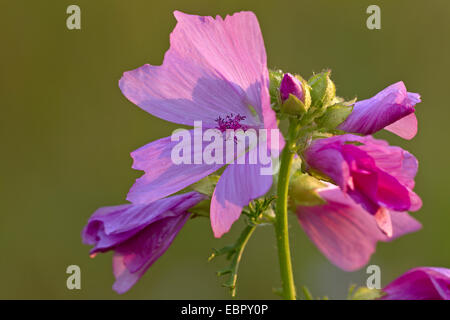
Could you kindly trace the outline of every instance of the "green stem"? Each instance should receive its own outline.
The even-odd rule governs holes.
[[[280,272],[282,283],[282,288],[283,298],[287,300],[296,300],[296,295],[293,276],[291,258],[289,245],[288,222],[287,199],[288,201],[288,190],[290,174],[292,164],[295,153],[295,135],[299,127],[291,123],[289,127],[289,131],[286,143],[281,155],[281,159],[277,190],[276,215],[275,231],[276,235],[280,268]]]
[[[235,297],[236,293],[236,289],[237,275],[240,262],[244,250],[246,245],[252,234],[256,228],[256,226],[247,226],[244,230],[239,240],[239,245],[237,249],[237,253],[234,255],[232,263],[233,268],[232,269],[232,273],[230,277],[231,282],[232,284],[231,293],[232,297]]]
[[[229,257],[233,257],[230,266],[224,270],[218,272],[218,277],[226,274],[230,274],[228,281],[223,286],[230,288],[233,299],[236,295],[236,287],[238,270],[242,255],[246,245],[252,234],[256,228],[256,224],[252,226],[246,226],[246,227],[241,234],[235,245],[233,246],[228,254]]]

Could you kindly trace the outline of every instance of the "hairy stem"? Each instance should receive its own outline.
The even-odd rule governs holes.
[[[281,155],[281,161],[278,181],[277,192],[276,213],[275,230],[277,242],[281,278],[282,282],[282,294],[284,299],[289,300],[296,300],[296,294],[293,276],[290,250],[289,245],[288,220],[288,212],[287,208],[289,180],[291,168],[295,153],[295,135],[298,129],[298,127],[291,122],[286,143]]]
[[[236,296],[236,289],[237,275],[240,262],[244,250],[246,245],[252,234],[256,228],[256,226],[247,226],[243,231],[237,243],[236,252],[233,257],[231,265],[231,273],[230,278],[227,285],[231,290],[231,294],[233,298]]]

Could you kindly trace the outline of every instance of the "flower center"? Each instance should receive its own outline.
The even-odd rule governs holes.
[[[217,122],[217,127],[215,127],[221,131],[221,132],[225,132],[228,129],[238,130],[239,128],[245,131],[249,128],[246,126],[241,124],[240,122],[246,119],[246,116],[242,116],[239,114],[235,115],[232,113],[223,118],[219,116],[215,121]]]

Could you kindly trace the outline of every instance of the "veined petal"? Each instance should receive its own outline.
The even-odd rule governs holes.
[[[411,117],[396,124],[396,122],[414,113],[414,106],[421,101],[419,95],[415,93],[408,93],[404,84],[400,81],[386,88],[370,99],[360,101],[356,103],[352,112],[349,116],[338,128],[348,132],[365,134],[365,135],[374,133],[390,125],[393,125],[388,130],[399,134],[408,138],[412,138],[415,134],[417,130],[417,123],[413,123],[415,117]],[[411,128],[405,126],[413,126]]]
[[[323,206],[301,207],[297,208],[297,214],[302,227],[308,236],[325,256],[334,264],[344,270],[349,271],[357,270],[366,264],[375,250],[376,242],[382,239],[383,235],[378,228],[373,217],[358,206],[347,196],[340,191],[338,187],[330,187],[320,192],[320,196],[329,202]],[[335,197],[339,198],[339,202],[331,201]]]
[[[393,281],[382,290],[387,294],[381,299],[388,300],[450,300],[450,269],[433,267],[418,267],[408,271]]]
[[[250,12],[241,12],[225,18],[218,17],[214,18],[190,15],[175,11],[174,15],[178,22],[170,37],[170,48],[167,52],[162,66],[153,66],[147,65],[132,71],[126,72],[119,83],[121,90],[128,99],[153,115],[172,122],[188,125],[193,125],[194,120],[203,120],[205,126],[212,128],[216,125],[215,118],[235,112],[247,118],[243,124],[251,127],[274,124],[276,114],[271,110],[268,88],[269,82],[264,43],[256,16]]]
[[[412,113],[408,115],[385,127],[384,129],[393,133],[399,136],[404,139],[409,140],[410,140],[416,136],[418,129],[418,122],[415,113]]]
[[[246,164],[230,164],[225,170],[215,188],[211,202],[211,209],[210,213],[211,219],[211,224],[215,237],[219,238],[230,229],[232,225],[239,217],[243,207],[247,205],[252,200],[262,196],[269,191],[272,184],[273,178],[271,175],[261,175],[260,169],[263,167],[258,164],[249,164],[246,161]]]
[[[196,204],[205,197],[195,191],[182,194],[166,198],[144,205],[134,205],[130,204],[100,208],[91,216],[82,233],[83,242],[94,246],[90,253],[103,252],[109,250],[115,246],[127,240],[149,225],[163,219],[170,217],[177,216]]]
[[[113,259],[113,271],[116,281],[113,286],[113,289],[120,294],[129,290],[141,277],[147,270],[168,248],[189,217],[189,214],[181,214],[181,215],[165,218],[152,224],[127,241],[121,244],[115,248],[115,253]]]
[[[348,134],[315,140],[305,152],[305,159],[309,167],[328,176],[355,200],[373,215],[382,207],[397,211],[417,211],[421,206],[421,199],[411,190],[414,186],[414,180],[418,167],[418,161],[412,154],[398,147],[389,146],[385,141],[375,139],[370,136],[364,137]]]
[[[167,249],[190,215],[187,211],[206,197],[196,192],[190,192],[163,199],[144,205],[136,205],[132,204],[101,208],[92,215],[82,233],[83,242],[94,246],[90,253],[104,252],[111,250],[115,251],[113,262],[113,271],[116,278],[114,289],[119,293],[123,293],[132,287],[135,283],[145,272]]]
[[[382,241],[391,241],[396,239],[403,235],[418,231],[422,228],[421,222],[419,222],[406,212],[389,211],[391,218],[393,234],[392,237],[387,237]]]
[[[171,137],[167,137],[150,143],[142,147],[131,153],[133,160],[133,169],[146,171],[144,175],[137,179],[127,195],[127,200],[136,204],[142,204],[149,203],[177,192],[219,169],[225,164],[225,160],[220,164],[205,164],[203,160],[198,164],[194,163],[196,158],[203,159],[202,155],[202,150],[194,148],[194,134],[191,129],[190,134],[191,140],[186,142],[189,146],[191,154],[188,155],[191,160],[191,164],[175,164],[172,158],[172,152],[175,146],[182,141],[171,141]],[[203,148],[210,142],[203,142]]]
[[[414,188],[415,183],[414,180],[418,170],[418,160],[409,152],[399,147],[389,145],[386,141],[374,139],[372,136],[360,137],[351,135],[353,140],[364,144],[358,147],[363,150],[373,158],[377,167],[393,176],[399,181],[410,189]]]
[[[297,208],[297,215],[301,225],[308,236],[325,256],[334,264],[344,270],[349,271],[357,270],[366,264],[375,250],[377,241],[389,241],[404,234],[415,231],[420,228],[420,224],[411,217],[405,213],[391,212],[393,234],[392,238],[387,237],[378,227],[375,218],[357,204],[338,187],[331,185],[319,191],[320,196],[328,202],[320,206],[301,206]]]
[[[332,137],[327,139],[321,139],[315,140],[305,152],[305,158],[308,166],[325,174],[329,177],[345,191],[347,190],[347,185],[350,178],[350,170],[349,166],[344,158],[340,149],[339,141],[335,139],[338,143],[333,144]]]
[[[408,211],[413,211],[411,212],[417,211],[420,209],[421,209],[423,203],[422,202],[421,198],[414,192],[410,190],[409,189],[409,194],[411,205]]]

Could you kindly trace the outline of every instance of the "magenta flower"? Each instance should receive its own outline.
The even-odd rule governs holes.
[[[277,129],[276,117],[270,106],[269,80],[264,43],[257,19],[252,12],[239,12],[224,19],[191,15],[175,11],[174,15],[178,22],[170,37],[170,49],[166,52],[163,64],[159,66],[145,65],[133,71],[125,72],[119,84],[124,95],[132,102],[151,114],[168,121],[185,125],[194,125],[194,121],[202,121],[203,128],[215,128],[221,131],[228,129]],[[133,168],[145,171],[144,175],[135,182],[126,199],[136,204],[145,204],[169,195],[186,187],[219,169],[224,164],[174,164],[171,160],[171,151],[178,142],[174,142],[168,137],[151,143],[131,153],[134,160]],[[223,173],[213,195],[211,205],[211,224],[216,238],[228,231],[234,221],[238,219],[242,209],[250,201],[265,194],[269,190],[272,183],[272,177],[259,174],[261,164],[230,164]],[[192,158],[199,156],[198,151],[192,148]]]
[[[112,289],[121,294],[129,290],[155,261],[166,251],[190,215],[187,210],[203,200],[204,196],[195,192],[191,192],[155,201],[149,204],[129,204],[100,208],[91,216],[82,233],[83,243],[94,246],[90,252],[94,256],[99,252],[114,251],[113,262],[113,272],[116,279]]]
[[[408,271],[393,281],[382,290],[387,294],[381,298],[385,300],[450,300],[450,269],[445,268],[427,267],[418,267]]]
[[[421,229],[421,224],[404,212],[389,211],[392,222],[393,234],[389,237],[381,231],[377,224],[376,219],[356,203],[337,186],[329,184],[329,186],[318,191],[319,195],[328,203],[317,206],[298,206],[297,211],[297,216],[302,227],[308,236],[325,256],[335,265],[346,271],[354,271],[367,264],[376,247],[378,241],[388,242],[405,234]]]
[[[355,104],[352,112],[348,117],[338,128],[347,132],[358,133],[366,135],[375,133],[383,128],[396,134],[405,139],[411,139],[417,134],[417,119],[414,113],[416,104],[421,102],[420,94],[407,92],[404,83],[400,81],[386,88],[370,99],[360,101]]]
[[[345,192],[349,195],[368,212],[375,216],[379,226],[388,236],[392,235],[392,228],[389,211],[418,211],[422,204],[420,197],[412,191],[415,184],[414,180],[418,167],[418,161],[412,154],[398,147],[389,146],[385,141],[375,139],[370,136],[363,137],[347,134],[314,141],[305,152],[305,159],[310,168],[318,171],[329,177]]]
[[[296,77],[289,73],[284,74],[284,75],[280,85],[280,95],[282,102],[286,101],[289,97],[290,94],[294,95],[297,98],[303,102],[304,102],[304,94],[302,84]]]

